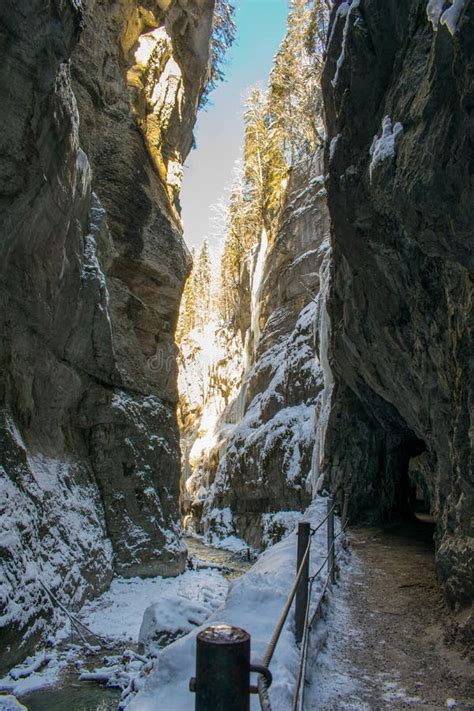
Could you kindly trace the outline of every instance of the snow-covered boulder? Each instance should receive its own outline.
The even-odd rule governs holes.
[[[13,695],[9,694],[4,696],[0,696],[0,711],[27,711],[27,707],[21,704]]]
[[[151,605],[145,610],[139,634],[139,645],[140,651],[152,654],[172,641],[188,633],[203,624],[209,615],[209,606],[191,600],[185,597],[180,597],[165,595],[158,602]]]

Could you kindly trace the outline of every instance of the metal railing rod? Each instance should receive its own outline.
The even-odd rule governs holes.
[[[263,665],[268,667],[273,656],[273,654],[285,623],[298,587],[299,582],[303,574],[307,557],[308,557],[311,546],[311,540],[310,538],[299,569],[292,588],[290,592],[271,639],[266,649],[263,659]]]
[[[301,642],[303,638],[305,626],[306,613],[308,606],[309,568],[309,558],[307,556],[302,576],[296,592],[295,601],[295,638],[297,643]],[[310,531],[311,527],[309,522],[303,521],[298,524],[298,530],[297,534],[298,538],[297,549],[297,573],[301,564],[302,558],[310,539]]]
[[[332,499],[328,499],[327,505],[328,507],[327,538],[328,546],[328,571],[330,575],[331,580],[331,584],[335,584],[335,577],[334,554],[335,549],[334,528],[334,506],[332,503]]]
[[[265,651],[262,661],[262,665],[268,668],[274,653],[277,644],[285,623],[299,584],[301,578],[305,569],[306,562],[310,552],[312,538],[310,537],[296,577],[294,583],[286,601],[285,605],[275,628],[271,639]],[[259,698],[262,711],[271,711],[271,705],[268,693],[268,689],[266,679],[260,674],[257,684]]]

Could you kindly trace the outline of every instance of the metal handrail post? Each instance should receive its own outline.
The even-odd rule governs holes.
[[[250,635],[243,629],[224,624],[209,627],[197,634],[196,677],[190,680],[190,691],[195,692],[195,711],[250,711]]]
[[[328,558],[328,573],[331,584],[334,584],[336,579],[335,572],[335,552],[334,547],[335,543],[334,532],[334,517],[333,500],[331,496],[327,502],[328,515],[327,526],[327,536]]]
[[[300,643],[303,637],[308,601],[309,556],[310,555],[306,555],[302,575],[296,592],[295,607],[295,634],[296,642]],[[305,555],[308,545],[311,531],[311,527],[308,521],[298,523],[297,560],[297,571],[299,571]]]

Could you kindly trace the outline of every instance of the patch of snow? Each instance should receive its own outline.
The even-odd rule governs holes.
[[[261,517],[261,523],[263,535],[263,543],[266,548],[282,539],[291,533],[296,527],[301,518],[301,511],[281,511],[273,513],[264,513]]]
[[[447,708],[453,708],[457,707],[457,703],[455,699],[451,698],[448,698],[445,704]]]
[[[58,683],[62,674],[68,666],[77,660],[80,650],[78,646],[72,646],[66,651],[60,652],[54,648],[50,649],[46,655],[44,651],[40,651],[35,655],[26,659],[23,663],[12,669],[8,675],[0,679],[0,687],[3,692],[7,692],[16,696],[22,696],[39,689],[53,686]],[[60,635],[50,642],[54,645],[59,641]],[[3,708],[0,701],[0,710]]]
[[[174,639],[188,633],[193,629],[203,624],[210,615],[209,604],[194,601],[182,595],[165,594],[160,597],[158,601],[146,608],[140,629],[138,640],[139,644],[147,654],[154,653]],[[216,605],[211,605],[212,612],[223,603],[221,598]]]
[[[332,161],[335,154],[337,148],[337,144],[340,138],[341,134],[338,134],[332,138],[330,144],[329,155],[329,159],[330,163]]]
[[[137,41],[138,46],[135,52],[135,60],[137,64],[146,66],[148,63],[158,43],[166,43],[169,39],[165,27],[161,27],[154,30],[141,34]]]
[[[442,13],[445,4],[445,0],[429,0],[426,9],[427,18],[431,23],[434,31],[437,31],[438,26],[440,17]]]
[[[388,681],[383,681],[382,691],[384,700],[391,704],[395,704],[398,706],[403,704],[404,707],[416,705],[423,703],[423,699],[417,696],[411,696],[395,681],[390,682]]]
[[[248,544],[241,538],[235,535],[228,535],[221,539],[206,535],[205,540],[210,543],[216,548],[229,551],[236,552],[240,552],[249,548]]]
[[[4,696],[2,694],[0,697],[0,711],[20,711],[22,710],[27,711],[27,707],[23,705],[13,696],[9,694]]]
[[[371,158],[369,169],[370,179],[372,182],[373,172],[379,163],[393,159],[395,155],[397,142],[403,131],[403,125],[399,122],[395,123],[392,128],[392,122],[391,117],[387,115],[382,122],[382,131],[381,136],[375,135],[369,151]]]
[[[454,0],[451,7],[445,10],[442,15],[440,20],[440,24],[446,26],[449,31],[451,35],[454,35],[457,29],[458,21],[465,4],[465,0]]]
[[[336,17],[334,21],[334,26],[336,25],[338,17],[345,17],[342,40],[341,51],[336,63],[336,70],[334,76],[331,81],[332,86],[335,88],[339,78],[339,74],[345,59],[347,44],[347,40],[350,24],[352,11],[360,6],[360,0],[350,0],[347,2],[342,2],[338,8],[336,13]]]
[[[206,532],[204,539],[208,544],[220,549],[238,552],[248,548],[248,544],[241,538],[235,534],[232,511],[229,507],[224,508],[213,508],[207,512],[205,516],[206,524]]]
[[[30,662],[10,671],[10,677],[15,681],[19,679],[25,678],[38,671],[43,667],[47,665],[51,660],[51,655],[45,654],[41,654],[34,659]]]
[[[207,406],[203,411],[199,424],[199,435],[193,444],[189,453],[189,459],[191,466],[197,466],[199,460],[205,452],[210,451],[217,443],[217,434],[216,430],[219,418],[219,412]]]
[[[217,603],[221,604],[227,591],[227,582],[219,572],[214,570],[189,570],[181,575],[173,578],[115,578],[112,582],[110,589],[98,598],[83,607],[79,616],[82,622],[94,633],[112,641],[137,642],[139,638],[142,619],[146,609],[157,603],[161,608],[163,618],[167,619],[168,631],[178,631],[181,625],[185,624],[186,604],[200,606],[202,612],[205,607],[210,615]],[[181,601],[183,617],[178,614],[178,610],[173,610],[173,601]]]

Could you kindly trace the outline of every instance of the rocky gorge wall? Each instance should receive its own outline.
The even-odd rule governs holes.
[[[210,428],[198,426],[198,435],[190,452],[191,473],[185,484],[186,507],[192,514],[196,528],[214,541],[235,534],[258,548],[279,539],[294,522],[311,499],[312,458],[317,422],[322,404],[323,375],[321,366],[315,355],[324,305],[320,288],[322,275],[327,273],[329,225],[320,157],[316,155],[312,160],[294,168],[288,184],[276,233],[273,237],[264,231],[244,266],[238,322],[231,343],[240,353],[241,370],[238,377],[233,377],[231,391]],[[208,398],[215,410],[214,392],[229,380],[224,356]]]
[[[474,77],[474,3],[470,0],[449,3],[421,0],[355,0],[338,4],[333,13],[323,84],[328,135],[326,165],[333,259],[328,308],[331,320],[330,361],[335,380],[324,454],[325,479],[340,500],[347,502],[349,516],[353,522],[377,522],[407,515],[412,509],[416,488],[435,516],[437,570],[449,601],[460,611],[460,621],[466,622],[474,594],[474,485],[472,451],[472,291],[474,200],[473,183]]]
[[[4,1],[0,10],[1,68],[0,206],[2,221],[0,248],[0,400],[1,404],[0,459],[2,498],[0,511],[1,579],[0,605],[2,662],[7,668],[27,654],[54,622],[58,600],[72,610],[107,587],[114,571],[124,575],[178,574],[183,568],[186,552],[180,540],[178,503],[179,443],[175,411],[177,397],[174,334],[182,286],[191,263],[182,239],[177,200],[183,160],[191,147],[193,126],[202,89],[207,79],[214,0],[143,0],[97,1],[57,0]]]

